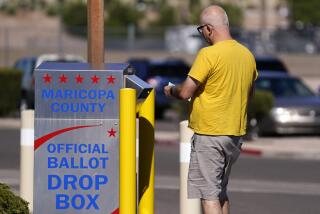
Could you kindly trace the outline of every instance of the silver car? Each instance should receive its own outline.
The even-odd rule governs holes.
[[[261,120],[258,126],[259,134],[320,134],[320,97],[310,90],[299,78],[291,76],[282,72],[263,72],[265,71],[259,73],[259,77],[256,82],[256,89],[271,91],[274,97],[274,105],[269,114],[269,115]]]

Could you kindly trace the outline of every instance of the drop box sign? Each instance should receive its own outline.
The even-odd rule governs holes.
[[[35,74],[35,141],[34,210],[34,214],[57,214],[62,213],[66,214],[81,213],[114,214],[119,212],[119,91],[123,86],[123,72],[129,67],[125,64],[107,64],[103,70],[91,70],[89,64],[83,63],[44,63],[37,68]]]

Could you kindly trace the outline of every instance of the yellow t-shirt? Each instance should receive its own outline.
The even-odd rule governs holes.
[[[234,40],[225,40],[208,47],[201,49],[196,58],[188,75],[201,83],[195,94],[192,98],[192,106],[189,121],[189,126],[195,133],[207,135],[227,135],[240,136],[246,134],[247,114],[247,106],[248,98],[252,85],[258,74],[256,69],[256,65],[254,57],[248,49]]]

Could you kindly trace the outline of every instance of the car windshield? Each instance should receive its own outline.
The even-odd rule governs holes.
[[[281,71],[286,72],[287,70],[283,63],[277,60],[256,60],[256,64],[258,72],[259,71],[263,70],[274,71]]]
[[[275,97],[305,97],[314,96],[314,93],[298,79],[294,78],[261,78],[256,81],[256,89],[271,91],[272,93]]]
[[[181,77],[185,78],[187,75],[189,71],[189,67],[184,65],[151,65],[150,68],[149,75],[152,76],[157,76],[176,77]]]

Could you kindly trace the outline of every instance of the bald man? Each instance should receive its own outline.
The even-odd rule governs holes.
[[[247,106],[249,98],[253,92],[253,85],[257,75],[256,65],[254,57],[248,49],[233,39],[230,34],[228,17],[224,9],[218,6],[210,6],[203,11],[200,17],[201,25],[197,28],[199,32],[210,45],[200,50],[185,81],[181,85],[173,86],[166,86],[163,91],[167,96],[185,100],[191,98],[191,109],[189,121],[189,126],[194,132],[191,145],[191,156],[188,177],[188,198],[201,198],[203,210],[205,214],[229,214],[229,200],[227,194],[227,186],[231,168],[239,156],[242,142],[242,136],[246,134],[247,112]]]

